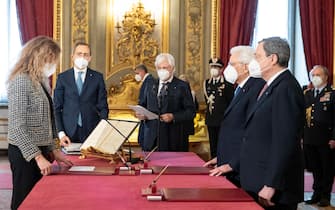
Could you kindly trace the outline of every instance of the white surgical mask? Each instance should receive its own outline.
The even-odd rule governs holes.
[[[260,78],[262,77],[261,70],[259,63],[254,59],[252,59],[248,65],[249,73],[250,76],[256,78]]]
[[[74,61],[75,66],[80,69],[82,69],[87,68],[88,64],[88,62],[85,58],[81,57],[80,58],[76,58]]]
[[[158,76],[160,80],[165,81],[169,79],[170,75],[169,71],[165,69],[158,69],[157,72]]]
[[[311,80],[312,83],[314,87],[318,88],[319,87],[320,87],[323,82],[320,76],[313,76]]]
[[[219,70],[216,68],[211,68],[210,71],[210,73],[212,77],[216,77],[219,76]]]
[[[236,70],[232,65],[228,65],[225,69],[223,73],[226,80],[227,81],[232,84],[234,84],[236,81],[238,77],[238,74]]]
[[[140,75],[139,74],[135,74],[135,80],[138,82],[140,82],[142,79]]]
[[[55,73],[57,67],[56,64],[52,64],[48,63],[46,65],[45,63],[43,74],[44,72],[44,76],[48,78],[49,77]]]

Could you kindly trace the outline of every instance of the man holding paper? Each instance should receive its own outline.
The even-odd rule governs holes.
[[[153,119],[149,120],[145,114],[136,111],[136,117],[141,120],[145,120],[143,125],[144,129],[143,133],[144,137],[142,148],[145,151],[149,151],[158,146],[158,151],[188,151],[188,137],[187,122],[193,119],[195,115],[195,109],[190,88],[188,84],[174,76],[175,66],[175,61],[173,56],[166,53],[162,53],[156,57],[155,65],[159,79],[159,80],[152,82],[148,87],[144,95],[144,100],[139,105],[158,115],[160,119]]]

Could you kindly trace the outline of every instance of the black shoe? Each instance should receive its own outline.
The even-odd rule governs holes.
[[[319,202],[320,200],[320,198],[312,196],[313,197],[309,200],[306,200],[305,203],[311,205],[311,204],[315,204]]]
[[[330,205],[330,201],[328,199],[322,198],[318,203],[317,205],[321,207],[326,207]]]

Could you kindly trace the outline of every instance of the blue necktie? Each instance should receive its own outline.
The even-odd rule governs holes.
[[[236,97],[239,93],[241,90],[241,89],[238,85],[234,92],[234,97]]]
[[[82,77],[83,72],[78,72],[77,75],[76,83],[79,94],[80,96],[82,88],[83,84]]]
[[[81,94],[83,83],[81,75],[84,73],[79,71],[77,75],[76,83],[79,95]],[[79,112],[77,124],[81,127],[82,125],[82,120],[81,113]]]

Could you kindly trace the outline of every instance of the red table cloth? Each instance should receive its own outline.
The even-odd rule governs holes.
[[[87,210],[96,209],[102,210],[107,209],[115,209],[119,210],[126,209],[134,209],[138,210],[145,209],[183,209],[187,210],[201,209],[212,210],[222,209],[239,210],[244,209],[253,210],[262,209],[258,204],[252,201],[248,202],[178,202],[156,201],[149,201],[144,197],[141,196],[141,189],[147,187],[157,175],[146,174],[134,176],[127,176],[115,175],[105,176],[58,174],[43,177],[35,186],[31,192],[23,202],[19,209],[49,210],[56,209],[58,210],[75,209]],[[211,177],[207,175],[165,175],[163,174],[157,182],[157,188],[236,188],[232,184],[223,177]],[[154,152],[150,158],[149,165],[166,165],[166,164],[178,166],[201,166],[204,162],[196,154],[189,152]],[[75,165],[96,166],[108,166],[108,161],[96,158],[78,159],[78,156],[70,156]]]

